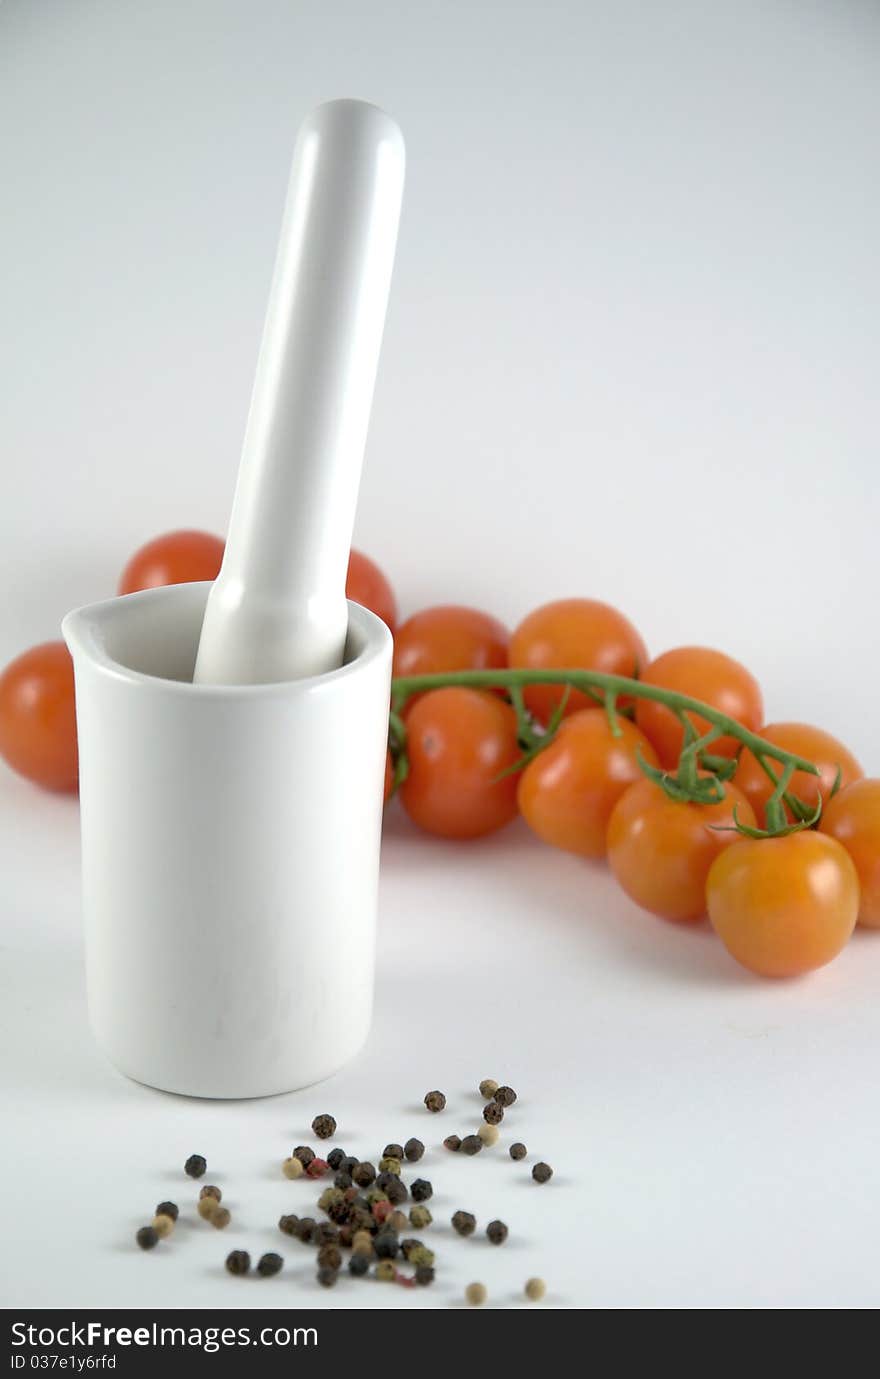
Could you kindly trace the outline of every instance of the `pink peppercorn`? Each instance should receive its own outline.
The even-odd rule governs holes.
[[[328,1162],[316,1156],[309,1164],[306,1169],[306,1175],[312,1178],[317,1178],[326,1174],[329,1170]]]
[[[393,1204],[388,1200],[383,1202],[378,1202],[373,1205],[372,1212],[374,1218],[379,1225],[387,1220],[387,1219],[395,1209]]]

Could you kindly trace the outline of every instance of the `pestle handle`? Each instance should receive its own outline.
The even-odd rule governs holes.
[[[345,583],[358,489],[394,258],[404,178],[404,142],[397,124],[377,106],[341,99],[317,107],[302,125],[297,141],[223,563],[208,600],[194,674],[201,683],[254,683],[294,679],[335,669],[342,663],[347,626]]]

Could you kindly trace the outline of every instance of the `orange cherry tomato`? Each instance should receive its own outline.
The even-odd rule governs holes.
[[[64,642],[54,641],[33,647],[11,662],[0,676],[0,754],[14,770],[29,780],[51,790],[70,792],[77,790],[78,768],[73,662]]]
[[[349,599],[367,608],[383,620],[391,631],[395,632],[398,614],[396,598],[390,582],[377,564],[362,552],[351,549],[346,584],[346,594]]]
[[[820,831],[836,839],[845,849],[854,863],[860,883],[860,904],[858,921],[863,927],[880,929],[880,778],[857,780],[844,788],[825,805],[819,826]]]
[[[734,808],[740,822],[754,827],[754,814],[747,800],[737,789],[727,783],[723,802],[707,805],[673,801],[658,784],[645,778],[625,791],[611,814],[607,836],[608,859],[613,873],[625,892],[640,906],[667,920],[692,923],[701,920],[706,912],[706,879],[716,858],[742,836],[731,830]]]
[[[799,975],[827,964],[842,950],[854,929],[859,907],[859,883],[855,865],[845,849],[834,838],[812,831],[803,831],[782,837],[756,840],[742,839],[716,859],[707,878],[707,896],[710,921],[731,955],[748,969],[765,977],[787,977]]]
[[[118,594],[123,595],[145,589],[180,583],[214,580],[219,572],[226,544],[220,537],[202,531],[180,530],[158,536],[137,550],[126,566],[119,581]]]
[[[637,631],[624,615],[603,602],[582,598],[570,598],[549,603],[531,612],[514,631],[511,638],[509,657],[511,666],[538,669],[588,669],[631,677],[640,675],[647,658],[645,645]],[[524,693],[526,705],[538,721],[546,725],[565,693],[564,686],[526,686]],[[597,705],[580,691],[572,690],[566,702],[566,715]]]
[[[759,684],[744,666],[720,651],[702,647],[680,647],[662,654],[649,664],[642,677],[645,683],[687,694],[730,716],[754,732],[758,729],[763,717],[763,700]],[[636,723],[653,743],[664,767],[673,768],[677,764],[683,744],[683,728],[672,710],[662,704],[640,699],[636,706]],[[723,735],[706,749],[712,755],[735,757],[740,745],[735,738]],[[708,730],[710,724],[698,714],[687,714],[699,735]]]
[[[393,789],[394,775],[394,769],[393,762],[390,750],[386,752],[386,759],[384,779],[383,802],[387,802],[391,795]]]
[[[613,736],[606,714],[585,710],[566,717],[550,745],[538,754],[519,775],[518,808],[532,830],[549,845],[592,858],[605,857],[607,825],[614,806],[629,786],[645,778],[638,764],[638,751],[650,765],[657,765],[656,753],[647,738],[625,718],[620,720],[620,736]]]
[[[778,723],[759,728],[759,735],[776,745],[816,764],[821,772],[818,777],[805,772],[795,772],[788,789],[811,807],[815,807],[820,794],[826,802],[834,785],[838,765],[841,770],[841,786],[847,786],[864,775],[860,764],[842,743],[824,730],[801,723]],[[749,749],[743,749],[736,772],[736,783],[750,801],[761,826],[765,826],[765,807],[774,786]],[[782,768],[771,760],[770,765],[778,772]]]
[[[400,625],[395,638],[393,672],[394,676],[407,676],[468,669],[481,670],[507,667],[509,637],[507,629],[490,614],[473,608],[454,605],[442,605],[428,608],[414,614]]]
[[[417,700],[407,718],[407,746],[410,770],[399,791],[404,807],[413,821],[428,832],[449,838],[466,839],[488,834],[508,824],[517,814],[515,773],[498,780],[499,773],[520,758],[515,710],[491,692],[453,687],[428,692]]]

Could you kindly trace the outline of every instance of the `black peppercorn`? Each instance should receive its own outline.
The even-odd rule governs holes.
[[[410,1194],[414,1202],[419,1203],[428,1201],[433,1195],[433,1188],[430,1181],[419,1178],[413,1181],[410,1187]]]
[[[491,1243],[498,1245],[503,1244],[508,1235],[508,1228],[501,1220],[493,1220],[488,1225],[486,1229],[486,1233]]]
[[[483,1109],[483,1118],[487,1124],[494,1125],[500,1124],[504,1117],[504,1107],[498,1102],[494,1100],[486,1104]]]
[[[370,1162],[364,1161],[357,1164],[352,1170],[351,1175],[354,1183],[361,1187],[367,1187],[374,1182],[376,1175],[376,1169]]]
[[[321,1246],[330,1243],[334,1243],[338,1241],[340,1232],[338,1226],[330,1222],[322,1222],[317,1224],[312,1235],[312,1243]]]
[[[336,1147],[327,1154],[327,1162],[329,1166],[334,1172],[340,1169],[345,1158],[345,1153],[342,1148]]]
[[[334,1117],[328,1114],[323,1114],[318,1116],[313,1120],[311,1128],[318,1138],[323,1140],[331,1137],[336,1133],[337,1123]]]
[[[321,1286],[328,1288],[334,1286],[337,1280],[338,1274],[338,1270],[328,1266],[321,1266],[317,1271],[317,1280]]]
[[[439,1112],[443,1111],[446,1105],[446,1098],[444,1094],[436,1089],[427,1093],[424,1098],[424,1103],[427,1109],[432,1112]]]
[[[158,1203],[155,1209],[155,1215],[162,1215],[169,1216],[173,1221],[177,1221],[179,1214],[179,1209],[176,1203],[168,1201]]]
[[[313,1218],[302,1218],[298,1220],[294,1233],[299,1240],[304,1243],[310,1243],[313,1239],[317,1224]]]
[[[314,1152],[309,1146],[298,1146],[293,1151],[291,1157],[298,1159],[302,1164],[304,1168],[308,1167],[316,1157]]]
[[[341,1165],[340,1166],[342,1170],[351,1174],[359,1162],[358,1158],[355,1156],[345,1156]]]
[[[404,1147],[403,1152],[405,1157],[408,1162],[418,1162],[423,1157],[425,1150],[425,1145],[417,1138],[413,1137],[408,1139]]]
[[[338,1271],[342,1262],[342,1255],[340,1250],[336,1244],[329,1242],[322,1245],[317,1254],[317,1259],[319,1267],[328,1267]]]
[[[338,1241],[341,1246],[346,1249],[351,1247],[353,1240],[355,1229],[349,1222],[340,1226],[338,1234]]]
[[[428,1265],[420,1265],[416,1268],[414,1276],[416,1283],[420,1286],[428,1286],[434,1281],[435,1275],[434,1268]]]
[[[532,1176],[535,1181],[541,1184],[545,1183],[550,1180],[553,1174],[553,1169],[547,1164],[543,1162],[538,1162],[533,1167],[532,1172]]]
[[[521,1142],[515,1142],[509,1146],[509,1155],[514,1161],[518,1161],[526,1157],[527,1149],[525,1145]]]
[[[227,1270],[231,1274],[239,1276],[247,1274],[249,1272],[251,1260],[248,1252],[241,1250],[234,1250],[226,1257],[225,1266]]]
[[[352,1186],[353,1181],[350,1173],[341,1170],[335,1175],[334,1182],[334,1186],[339,1189],[345,1190]]]
[[[515,1103],[517,1099],[517,1094],[510,1086],[499,1086],[494,1094],[494,1100],[500,1104],[503,1108],[507,1108]]]
[[[278,1224],[280,1231],[285,1234],[291,1236],[297,1235],[300,1217],[291,1213],[280,1217]]]
[[[330,1218],[330,1220],[340,1226],[351,1220],[352,1214],[351,1204],[344,1199],[341,1201],[333,1201],[327,1209],[327,1214]]]
[[[480,1152],[483,1147],[482,1141],[477,1134],[465,1136],[461,1143],[461,1151],[466,1154],[472,1156]]]
[[[385,1146],[382,1155],[383,1158],[392,1158],[400,1160],[404,1157],[404,1148],[399,1144],[392,1142]]]
[[[386,1194],[388,1200],[395,1206],[399,1205],[408,1198],[408,1190],[399,1177],[392,1173],[382,1173],[376,1180],[376,1185],[378,1189]]]
[[[373,1242],[373,1246],[376,1257],[383,1259],[395,1259],[400,1251],[400,1245],[396,1232],[388,1229],[382,1229],[376,1235]]]
[[[137,1231],[136,1236],[136,1241],[139,1247],[144,1250],[149,1250],[154,1248],[159,1241],[159,1235],[153,1226],[144,1226]]]
[[[184,1170],[187,1175],[193,1178],[198,1178],[203,1176],[206,1171],[207,1166],[205,1158],[201,1155],[193,1154],[185,1161]]]
[[[354,1253],[349,1261],[349,1272],[356,1277],[362,1277],[368,1273],[370,1266],[370,1256],[364,1253]]]
[[[273,1276],[280,1272],[283,1266],[283,1258],[276,1253],[271,1252],[262,1255],[256,1267],[258,1274],[263,1277]]]
[[[470,1236],[474,1231],[476,1227],[476,1219],[474,1215],[466,1211],[459,1210],[452,1216],[452,1226],[457,1233],[462,1236]]]
[[[445,1138],[443,1142],[445,1148],[452,1152],[458,1152],[461,1148],[462,1140],[457,1134],[452,1134]]]

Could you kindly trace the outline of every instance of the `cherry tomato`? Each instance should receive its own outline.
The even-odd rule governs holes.
[[[425,609],[414,614],[400,625],[395,638],[393,672],[396,677],[469,669],[480,670],[506,667],[509,637],[507,629],[488,613],[465,606],[443,605]]]
[[[390,750],[386,754],[386,759],[384,779],[383,801],[387,803],[391,795],[393,789],[394,775],[394,769],[393,762]]]
[[[32,648],[10,663],[0,677],[0,754],[15,771],[30,780],[51,790],[71,792],[77,790],[78,768],[73,666],[71,656],[63,642],[53,641]]]
[[[384,573],[373,560],[360,551],[351,549],[346,584],[346,594],[349,599],[367,608],[383,620],[394,634],[396,626],[398,613],[395,595],[390,583]]]
[[[447,838],[474,838],[499,829],[516,817],[517,780],[514,773],[498,780],[499,774],[519,758],[516,715],[512,708],[491,692],[452,687],[427,692],[414,704],[407,720],[408,775],[399,789],[403,805],[414,822],[427,831]]]
[[[707,878],[707,896],[710,921],[731,955],[751,971],[767,977],[793,977],[827,964],[842,950],[854,929],[859,907],[859,881],[854,863],[844,848],[833,838],[810,830],[771,839],[741,840],[716,859]]]
[[[189,582],[214,580],[219,572],[226,544],[220,537],[202,531],[180,530],[158,536],[144,545],[131,557],[120,578],[118,592],[122,595],[145,589]]]
[[[747,800],[736,788],[726,784],[724,800],[717,804],[707,805],[673,801],[658,784],[645,778],[625,791],[611,814],[607,836],[608,857],[613,873],[625,892],[639,905],[667,920],[692,923],[701,920],[706,912],[706,880],[714,860],[742,836],[731,830],[734,807],[739,821],[754,827],[754,814]]]
[[[519,775],[518,806],[530,828],[546,843],[591,858],[605,857],[608,820],[616,803],[629,786],[645,778],[638,764],[637,751],[651,765],[657,765],[656,753],[647,738],[627,719],[620,719],[620,736],[613,736],[606,714],[585,710],[566,718],[549,746],[539,753]]]
[[[639,675],[647,659],[646,648],[639,634],[623,614],[603,602],[582,598],[570,598],[546,604],[530,613],[513,632],[510,644],[510,666],[540,669],[589,669],[632,677]],[[527,707],[539,722],[547,724],[564,695],[564,686],[527,686],[524,695]],[[572,690],[566,702],[566,716],[596,704],[580,691]]]
[[[846,747],[834,737],[821,729],[798,723],[778,723],[757,729],[761,737],[816,764],[820,771],[819,777],[803,772],[794,772],[789,789],[812,808],[816,805],[820,792],[823,800],[827,800],[833,787],[839,764],[841,771],[841,787],[863,777],[862,768]],[[750,750],[744,749],[741,754],[735,778],[738,786],[749,799],[761,826],[765,826],[765,807],[774,787]],[[770,764],[779,774],[780,766],[771,760]]]
[[[836,839],[845,849],[854,863],[859,879],[861,895],[858,922],[864,927],[880,929],[880,779],[861,779],[845,787],[825,805],[819,826],[820,831]]]
[[[687,694],[730,716],[751,730],[757,730],[762,720],[763,710],[762,694],[758,683],[745,667],[720,651],[702,647],[680,647],[662,654],[649,664],[642,677],[645,683]],[[683,743],[683,728],[672,710],[662,704],[639,699],[636,706],[636,723],[653,743],[664,767],[673,768],[677,764]],[[714,755],[734,757],[740,745],[734,737],[722,736],[706,749]],[[687,714],[699,735],[711,726],[699,715]]]

